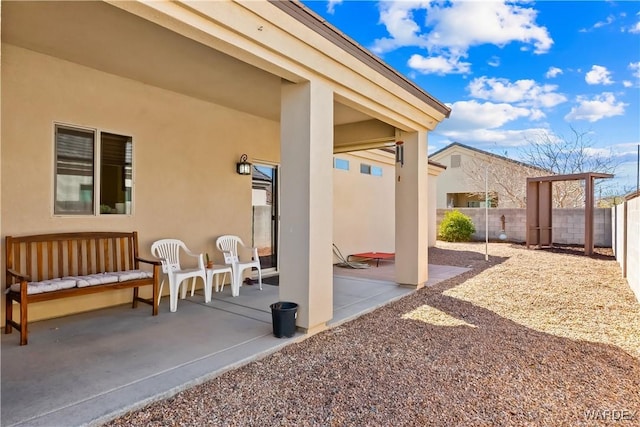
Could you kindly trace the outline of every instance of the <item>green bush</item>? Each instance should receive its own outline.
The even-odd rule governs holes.
[[[462,242],[471,240],[471,235],[476,232],[474,225],[470,217],[456,210],[447,212],[439,226],[439,235],[440,239],[450,242]]]

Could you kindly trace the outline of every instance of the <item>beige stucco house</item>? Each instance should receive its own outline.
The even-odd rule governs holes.
[[[71,231],[123,230],[139,232],[142,255],[148,257],[152,241],[168,237],[183,239],[191,249],[210,253],[221,262],[213,246],[217,235],[236,234],[251,243],[254,206],[276,205],[279,298],[299,303],[298,327],[308,332],[321,331],[332,317],[332,241],[346,231],[333,228],[345,218],[339,206],[347,196],[334,187],[334,153],[371,149],[403,142],[404,162],[385,165],[384,174],[394,178],[383,185],[393,187],[393,199],[381,214],[394,217],[394,228],[383,237],[394,244],[397,283],[420,288],[427,279],[428,197],[427,135],[448,115],[450,109],[295,1],[140,2],[136,1],[48,2],[1,2],[1,24],[1,236]],[[39,303],[29,307],[29,319],[35,320],[129,302],[129,292],[124,290]],[[266,190],[265,182],[235,172],[242,153],[264,173],[278,175],[277,193]],[[363,213],[370,222],[378,219]]]
[[[395,205],[394,201],[395,185],[395,153],[388,149],[375,149],[377,150],[355,151],[344,153],[335,153],[334,158],[334,241],[343,255],[373,251],[382,252],[395,252]],[[427,175],[428,210],[427,214],[428,242],[429,247],[435,246],[437,237],[436,226],[436,193],[437,177],[447,168],[434,162],[428,162]]]
[[[526,201],[526,177],[549,175],[548,171],[502,156],[488,152],[456,142],[454,142],[430,155],[429,160],[446,166],[446,170],[439,175],[436,196],[436,209],[485,207],[485,189],[488,190],[491,207],[510,208],[524,208]]]

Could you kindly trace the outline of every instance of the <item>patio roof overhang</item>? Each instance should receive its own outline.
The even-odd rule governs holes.
[[[3,2],[2,41],[90,67],[276,121],[280,120],[280,94],[282,81],[300,82],[320,78],[332,86],[334,93],[335,152],[375,148],[394,145],[396,128],[403,131],[432,130],[451,110],[297,2],[103,2]],[[353,129],[367,129],[361,135]],[[343,125],[361,124],[347,129]]]

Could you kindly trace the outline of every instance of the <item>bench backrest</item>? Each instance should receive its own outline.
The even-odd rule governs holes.
[[[81,232],[79,233],[69,233],[47,234],[15,237],[7,236],[5,242],[6,268],[28,275],[31,281],[38,281],[67,276],[85,275],[97,273],[138,269],[138,263],[135,259],[138,255],[138,245],[137,232]],[[9,286],[9,277],[7,277],[7,286]]]

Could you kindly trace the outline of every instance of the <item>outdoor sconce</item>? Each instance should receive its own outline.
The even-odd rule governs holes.
[[[397,142],[396,143],[396,163],[400,163],[401,167],[403,166],[404,162],[404,158],[403,141],[399,141]]]
[[[250,175],[251,173],[251,163],[247,162],[247,156],[246,154],[242,154],[240,158],[240,162],[237,163],[237,173],[241,175]]]

